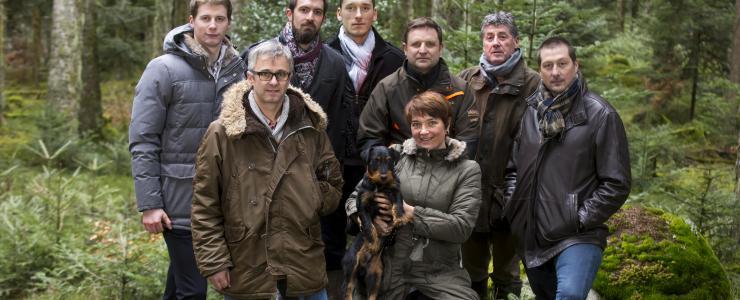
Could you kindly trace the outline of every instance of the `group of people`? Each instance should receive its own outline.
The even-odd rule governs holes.
[[[326,0],[290,0],[285,10],[286,24],[275,38],[259,42],[238,53],[226,35],[231,25],[232,7],[229,0],[191,0],[189,22],[168,32],[163,45],[164,54],[150,61],[136,87],[129,136],[137,204],[146,231],[164,236],[170,260],[164,299],[205,299],[208,283],[228,299],[344,299],[351,295],[342,294],[342,260],[347,248],[347,234],[358,231],[356,187],[366,171],[363,153],[380,144],[400,154],[395,167],[406,214],[412,221],[393,231],[389,223],[389,200],[381,193],[374,199],[382,209],[374,221],[381,235],[393,234],[393,243],[384,249],[380,299],[501,299],[521,293],[520,262],[538,299],[585,299],[600,264],[608,230],[604,223],[626,201],[631,181],[627,138],[617,110],[587,88],[573,46],[563,37],[549,37],[538,47],[538,72],[528,68],[519,46],[520,36],[513,16],[506,12],[490,13],[481,22],[482,53],[478,64],[454,75],[441,57],[445,44],[440,26],[430,18],[416,18],[406,25],[400,50],[383,39],[373,26],[378,16],[374,0],[340,0],[335,15],[342,24],[335,38],[325,43],[318,35],[328,13]]]

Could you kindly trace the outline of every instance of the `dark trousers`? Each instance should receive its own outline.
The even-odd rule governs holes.
[[[343,178],[344,182],[340,204],[336,210],[331,214],[321,218],[322,235],[322,239],[325,245],[325,249],[326,269],[329,280],[327,288],[328,295],[331,300],[343,299],[341,292],[341,286],[343,279],[342,264],[342,260],[346,250],[347,242],[347,237],[345,230],[347,223],[347,218],[345,208],[346,199],[352,194],[358,182],[363,178],[365,170],[363,166],[351,166],[345,165],[343,168]]]
[[[163,235],[167,246],[170,262],[167,276],[166,287],[163,298],[167,300],[174,299],[206,299],[207,287],[207,281],[199,272],[196,266],[194,255],[191,232],[188,230],[174,229],[164,231]]]
[[[485,291],[487,286],[487,280],[490,276],[493,284],[492,299],[506,299],[507,293],[513,293],[519,296],[522,284],[520,277],[519,260],[515,250],[516,244],[510,232],[507,228],[491,228],[491,232],[473,232],[470,237],[463,245],[462,249],[464,266],[468,272],[473,283],[482,282],[482,290]],[[489,262],[492,262],[493,270],[490,274],[488,272]]]
[[[357,184],[363,177],[365,170],[364,166],[349,166],[345,165],[343,168],[343,176],[344,182],[340,204],[336,210],[331,214],[321,218],[322,235],[322,239],[325,245],[325,251],[326,267],[327,271],[338,270],[342,270],[342,261],[347,245],[347,237],[345,232],[345,228],[347,224],[347,218],[345,208],[346,200],[354,190]]]

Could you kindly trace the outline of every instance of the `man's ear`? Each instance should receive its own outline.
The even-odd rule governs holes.
[[[293,14],[292,10],[288,8],[285,9],[285,14],[288,19],[288,20],[292,25]]]

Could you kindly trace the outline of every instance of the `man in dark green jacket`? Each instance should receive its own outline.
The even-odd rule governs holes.
[[[467,143],[468,155],[474,151],[477,139],[476,124],[470,122],[469,110],[473,102],[472,94],[467,93],[467,85],[465,81],[451,73],[441,56],[443,45],[442,31],[438,24],[430,18],[419,18],[409,22],[403,37],[403,49],[406,56],[403,66],[377,84],[361,114],[358,135],[358,142],[363,151],[375,145],[400,144],[411,136],[411,130],[405,119],[404,108],[413,95],[429,90],[441,93],[453,108],[453,119],[449,128],[450,136]]]
[[[482,189],[483,199],[475,230],[463,247],[463,260],[473,282],[473,289],[477,291],[482,299],[487,299],[487,286],[489,261],[493,261],[493,272],[489,275],[493,282],[492,299],[505,299],[510,292],[519,296],[522,283],[519,277],[519,261],[508,225],[502,221],[501,214],[503,206],[502,191],[505,169],[526,103],[525,99],[537,89],[540,78],[536,72],[528,68],[519,48],[519,34],[513,15],[506,12],[496,12],[486,16],[481,25],[481,35],[483,50],[479,65],[465,70],[459,75],[469,82],[475,101],[472,111],[479,112],[478,118],[479,146],[475,158],[481,167],[483,175]]]

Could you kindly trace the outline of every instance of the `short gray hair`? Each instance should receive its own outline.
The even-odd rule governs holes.
[[[289,72],[293,72],[293,68],[294,66],[292,54],[288,48],[280,43],[277,39],[271,39],[261,43],[257,45],[249,51],[248,58],[248,70],[252,71],[254,67],[258,58],[259,57],[268,56],[274,58],[283,57],[287,59],[289,64]]]
[[[503,11],[498,11],[485,16],[481,24],[481,36],[483,33],[484,28],[490,25],[498,26],[503,25],[507,26],[509,30],[511,35],[516,38],[519,34],[517,26],[515,22],[515,17],[511,13]]]

